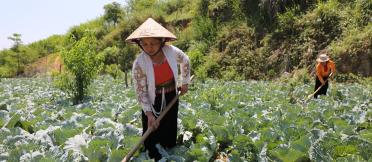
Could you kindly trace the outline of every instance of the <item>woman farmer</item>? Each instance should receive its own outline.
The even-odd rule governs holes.
[[[167,104],[175,97],[179,90],[181,91],[181,95],[186,93],[188,90],[188,85],[190,81],[190,65],[188,56],[182,51],[176,47],[171,45],[166,45],[164,42],[176,40],[176,37],[170,32],[151,18],[149,18],[128,37],[125,41],[132,43],[136,43],[142,50],[134,62],[132,71],[134,80],[134,83],[138,101],[142,107],[142,118],[143,134],[151,126],[154,130],[144,142],[145,147],[149,154],[150,158],[155,158],[156,162],[162,158],[156,147],[156,144],[160,144],[165,148],[171,148],[176,145],[177,131],[178,100],[164,117],[159,124],[156,119],[161,113]],[[178,64],[180,64],[181,78],[181,82],[178,82]],[[178,85],[181,88],[177,89]]]
[[[314,98],[317,98],[319,94],[320,95],[326,95],[328,87],[328,79],[329,77],[333,77],[335,73],[335,63],[329,59],[329,57],[325,54],[320,54],[316,61],[318,62],[316,66],[316,80],[315,87],[314,91],[317,92],[314,94]],[[317,89],[321,86],[322,86],[319,90]]]

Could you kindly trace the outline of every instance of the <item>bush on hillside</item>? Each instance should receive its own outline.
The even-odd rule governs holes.
[[[371,56],[372,50],[371,51],[372,43],[372,24],[368,25],[361,31],[357,29],[354,29],[348,32],[345,32],[344,37],[339,41],[335,42],[330,45],[330,48],[332,52],[333,58],[335,58],[336,65],[338,72],[343,73],[353,73],[358,75],[367,76],[372,76],[372,54]]]
[[[110,65],[118,62],[118,59],[120,54],[120,50],[119,48],[115,46],[113,46],[105,48],[102,52],[105,57],[104,63],[107,65]]]
[[[213,21],[206,17],[198,16],[197,16],[191,24],[192,30],[194,33],[194,38],[197,42],[198,41],[206,43],[209,46],[216,41],[217,31],[218,30],[216,25]]]
[[[278,14],[278,30],[274,32],[272,36],[267,39],[271,40],[264,46],[271,54],[267,61],[269,69],[273,69],[277,74],[284,72],[290,72],[297,68],[307,68],[311,71],[315,65],[315,61],[320,51],[327,48],[333,41],[338,39],[342,34],[342,26],[343,20],[338,11],[342,8],[342,4],[336,1],[328,1],[326,2],[318,2],[318,5],[312,10],[304,14],[301,11],[298,7],[288,8],[285,13]]]
[[[5,66],[1,66],[0,69],[0,77],[5,78],[13,77],[16,73],[15,68]]]
[[[209,18],[215,22],[221,23],[222,21],[223,23],[230,22],[236,20],[245,20],[244,15],[243,17],[244,14],[240,8],[241,6],[241,2],[237,0],[211,0],[210,2],[209,0],[208,10],[209,14]]]
[[[195,44],[191,46],[187,53],[187,54],[189,57],[191,63],[192,69],[197,69],[204,64],[203,59],[205,55],[205,52],[208,47],[207,48],[206,44],[200,43],[195,43]],[[190,71],[193,72],[195,71]]]
[[[362,27],[366,26],[371,22],[372,12],[372,1],[368,0],[356,0],[355,2],[351,4],[351,6],[350,10],[343,10],[346,12],[344,18],[347,23],[344,24],[349,25],[352,27]]]
[[[360,79],[361,81],[361,76],[356,75],[352,73],[347,73],[349,74],[339,74],[335,75],[334,79],[338,82],[350,83],[359,82]]]
[[[203,61],[204,63],[199,68],[195,69],[196,73],[196,74],[198,77],[198,79],[204,80],[210,77],[215,78],[221,78],[220,72],[221,73],[220,65],[218,65],[218,63],[221,59],[221,54],[216,51],[211,51],[209,54],[203,57]]]
[[[214,48],[221,54],[221,58],[218,64],[220,67],[220,71],[221,75],[227,74],[230,75],[228,78],[233,78],[240,77],[244,79],[258,79],[262,74],[261,68],[263,68],[262,63],[264,58],[256,53],[255,48],[257,48],[256,36],[254,30],[255,29],[250,28],[244,24],[235,27],[223,29]],[[228,72],[233,69],[235,70],[232,72]],[[233,74],[238,76],[230,76]]]
[[[302,32],[300,35],[301,42],[300,43],[313,41],[315,44],[315,50],[319,50],[323,49],[329,45],[333,40],[340,36],[342,31],[340,26],[341,20],[338,14],[338,8],[340,8],[340,4],[336,1],[328,1],[330,2],[319,3],[317,7],[313,11],[306,14],[298,21],[296,26],[298,26]]]

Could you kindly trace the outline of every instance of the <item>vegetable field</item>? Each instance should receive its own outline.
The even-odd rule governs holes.
[[[208,80],[202,83],[197,81],[190,86],[189,93],[181,98],[179,116],[179,128],[178,145],[169,151],[159,147],[163,157],[162,161],[234,161],[354,161],[372,161],[372,83],[332,83],[327,96],[322,96],[318,99],[303,100],[313,92],[313,83],[294,86],[288,84],[271,81],[255,81],[227,82]],[[1,79],[0,87],[0,161],[120,161],[131,148],[140,138],[142,132],[141,125],[141,109],[137,103],[133,87],[125,88],[122,80],[115,80],[105,75],[94,81],[90,96],[83,104],[74,105],[68,100],[63,92],[53,87],[51,79],[45,78],[21,79]],[[142,147],[133,157],[133,161],[145,161],[149,160]]]

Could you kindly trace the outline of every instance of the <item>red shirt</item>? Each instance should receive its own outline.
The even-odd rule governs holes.
[[[167,59],[165,59],[165,61],[161,64],[153,64],[154,73],[155,77],[155,85],[159,85],[173,79],[173,74],[172,70],[169,65]]]

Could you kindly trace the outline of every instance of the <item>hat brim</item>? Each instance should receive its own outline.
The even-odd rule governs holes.
[[[165,38],[165,42],[168,42],[177,40],[177,38],[165,37],[148,36],[146,36],[148,37],[145,36],[141,37],[128,39],[124,40],[129,43],[137,43],[137,42],[141,40],[139,39],[146,38]]]
[[[127,37],[125,41],[129,43],[135,43],[139,40],[143,38],[165,38],[165,41],[173,41],[177,39],[176,36],[169,31],[154,20],[151,18],[149,18],[135,30],[132,34]]]
[[[329,61],[329,58],[325,59],[327,60],[322,60],[319,58],[318,57],[316,61],[319,62],[325,62]]]

